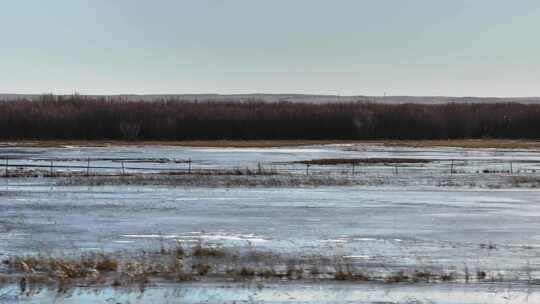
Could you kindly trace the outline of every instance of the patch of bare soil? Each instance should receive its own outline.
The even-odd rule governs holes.
[[[419,163],[428,163],[432,160],[424,159],[396,158],[360,158],[331,158],[329,159],[315,159],[311,160],[299,161],[293,162],[296,163],[306,164],[313,165],[330,165],[353,164],[396,164]]]

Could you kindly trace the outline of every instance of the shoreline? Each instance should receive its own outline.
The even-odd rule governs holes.
[[[31,147],[54,148],[62,148],[68,146],[93,147],[122,146],[169,146],[192,147],[225,148],[272,148],[301,146],[324,145],[345,145],[350,144],[412,147],[447,147],[470,148],[488,148],[511,149],[540,149],[540,140],[491,139],[454,139],[450,140],[199,140],[177,141],[159,141],[155,140],[145,141],[101,140],[0,140],[0,149],[4,147]]]

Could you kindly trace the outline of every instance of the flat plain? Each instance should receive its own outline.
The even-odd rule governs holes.
[[[151,300],[171,303],[224,302],[289,303],[308,302],[331,303],[345,300],[356,303],[457,303],[455,299],[469,299],[467,303],[535,303],[539,300],[540,260],[539,210],[540,152],[534,142],[507,141],[457,143],[383,142],[306,142],[268,147],[269,143],[197,145],[102,143],[88,145],[77,142],[48,144],[8,143],[1,144],[0,153],[7,162],[1,166],[0,193],[0,297],[6,301],[37,303],[60,297],[64,302],[91,303],[106,296],[120,303],[143,303]]]

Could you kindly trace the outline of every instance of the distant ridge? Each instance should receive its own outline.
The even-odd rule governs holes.
[[[344,102],[354,102],[358,101],[380,103],[396,104],[403,103],[434,104],[453,103],[503,103],[507,102],[516,103],[540,103],[540,97],[456,97],[434,96],[366,96],[362,95],[350,96],[326,95],[292,94],[266,94],[256,93],[254,94],[145,94],[141,95],[133,94],[107,95],[84,95],[90,97],[100,97],[120,99],[128,101],[136,101],[140,100],[149,102],[166,99],[177,99],[189,101],[247,101],[254,100],[274,103],[275,102],[312,103],[316,104]],[[4,101],[21,99],[36,100],[40,98],[43,94],[0,94],[0,101]]]

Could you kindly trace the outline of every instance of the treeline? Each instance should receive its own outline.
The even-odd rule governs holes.
[[[509,103],[485,104],[444,104],[440,105],[351,103],[329,104],[244,102],[193,102],[177,100],[165,100],[154,102],[130,102],[112,99],[94,99],[76,95],[69,97],[44,96],[40,101],[19,100],[0,102],[0,139],[7,140],[21,139],[136,140],[186,140],[235,139],[239,140],[256,139],[442,139],[487,138],[530,139],[540,138],[540,105]]]

